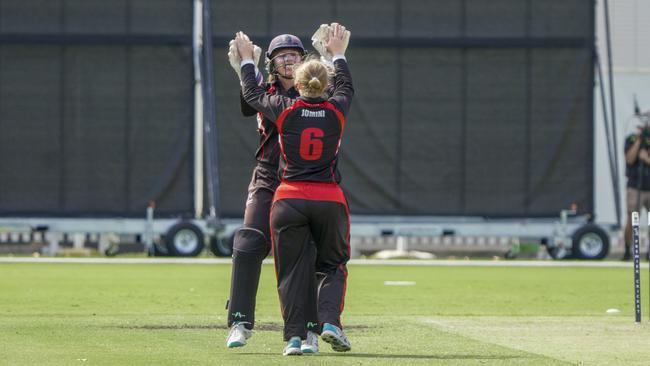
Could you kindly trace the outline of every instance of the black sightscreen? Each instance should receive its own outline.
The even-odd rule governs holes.
[[[28,0],[0,0],[0,31],[4,34],[28,34],[49,35],[72,34],[92,35],[103,34],[190,35],[192,31],[192,0]]]
[[[258,139],[255,118],[242,118],[239,108],[239,83],[226,61],[227,43],[237,30],[244,30],[265,49],[272,36],[282,33],[296,33],[310,49],[309,37],[319,24],[339,20],[353,32],[347,56],[357,89],[343,139],[340,167],[352,214],[411,215],[554,216],[574,202],[582,213],[593,212],[592,121],[592,56],[594,37],[594,3],[590,0],[327,0],[319,2],[317,13],[311,3],[294,1],[211,0],[215,66],[214,70],[222,215],[241,218]],[[187,0],[20,0],[0,0],[0,215],[109,215],[142,216],[148,200],[156,200],[159,215],[192,214],[193,91],[191,43],[193,1]]]
[[[2,0],[0,4],[0,36],[4,42],[0,46],[0,215],[103,216],[143,216],[149,201],[156,201],[158,216],[193,214],[192,156],[193,146],[193,77],[191,51],[192,1],[167,1],[126,0],[116,1],[82,0],[40,1],[32,0],[14,1]]]
[[[346,125],[341,155],[342,184],[354,214],[437,215],[476,215],[493,217],[552,216],[576,202],[581,213],[593,211],[592,124],[592,61],[594,6],[591,0],[488,0],[385,1],[363,0],[357,1],[320,1],[318,18],[313,16],[310,4],[291,1],[213,1],[213,31],[220,43],[215,45],[218,125],[220,133],[222,208],[226,216],[242,216],[257,141],[255,119],[240,117],[237,80],[226,61],[227,41],[239,30],[245,30],[263,49],[274,35],[284,33],[298,34],[310,50],[309,37],[319,24],[339,20],[353,32],[347,55],[357,92]],[[247,17],[233,17],[245,10]]]

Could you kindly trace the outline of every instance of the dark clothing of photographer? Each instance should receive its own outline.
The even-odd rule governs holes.
[[[631,213],[635,211],[639,213],[643,207],[649,212],[650,206],[650,131],[647,129],[642,129],[636,134],[632,134],[627,137],[625,141],[625,153],[626,167],[627,187],[626,191],[627,217],[624,235],[625,235],[625,252],[622,260],[627,260],[631,259],[631,250],[630,252],[632,238],[631,217]]]
[[[641,179],[639,179],[639,161],[637,161],[637,157],[641,154],[641,150],[645,150],[646,152],[650,152],[650,133],[646,130],[640,134],[632,134],[627,137],[625,143],[626,167],[627,187],[636,189],[640,189],[643,191],[650,191],[650,164],[641,157],[641,162],[642,166],[641,171]]]

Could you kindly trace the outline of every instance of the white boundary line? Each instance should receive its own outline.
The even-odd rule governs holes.
[[[450,267],[578,267],[601,268],[632,268],[632,263],[627,262],[605,261],[516,261],[464,260],[385,260],[351,259],[348,264],[353,266],[362,265],[403,266],[427,266]],[[232,258],[104,258],[63,258],[41,257],[37,258],[29,257],[0,257],[0,264],[7,263],[31,263],[64,264],[68,263],[79,264],[181,264],[204,265],[228,265],[232,263]],[[273,259],[265,259],[264,264],[273,264]]]

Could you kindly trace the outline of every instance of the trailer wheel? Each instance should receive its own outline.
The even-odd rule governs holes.
[[[571,259],[572,255],[569,251],[562,247],[556,246],[552,246],[546,245],[546,248],[549,255],[554,259]]]
[[[230,235],[232,236],[226,237],[214,236],[210,237],[210,249],[212,253],[216,256],[221,257],[228,257],[232,256],[233,252],[233,247],[234,235]]]
[[[153,256],[166,256],[170,255],[169,251],[167,247],[164,242],[154,242],[153,247]]]
[[[572,251],[573,256],[582,259],[588,259],[592,260],[597,259],[602,259],[606,257],[609,251],[609,237],[605,231],[598,226],[593,224],[587,224],[574,231],[572,238]]]
[[[170,254],[174,256],[197,256],[205,248],[204,235],[201,229],[191,222],[183,221],[172,226],[165,235],[165,244]]]

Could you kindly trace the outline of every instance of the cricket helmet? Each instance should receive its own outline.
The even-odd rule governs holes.
[[[289,48],[292,49],[297,49],[302,56],[306,53],[305,49],[300,39],[294,35],[288,34],[283,34],[277,36],[272,39],[265,55],[267,60],[271,60],[273,54],[276,50]]]

